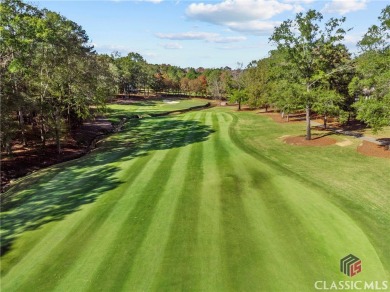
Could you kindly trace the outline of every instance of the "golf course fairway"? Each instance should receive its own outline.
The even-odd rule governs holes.
[[[284,144],[280,136],[303,134],[304,124],[277,124],[269,118],[253,112],[238,112],[230,108],[217,107],[178,115],[129,120],[122,131],[106,138],[92,154],[38,172],[20,181],[5,194],[10,198],[2,209],[2,291],[290,291],[315,291],[315,281],[388,281],[390,268],[389,204],[390,200],[389,160],[363,156],[356,152],[356,138],[351,146],[300,147]],[[352,278],[339,271],[340,259],[351,253],[362,260],[362,272]]]

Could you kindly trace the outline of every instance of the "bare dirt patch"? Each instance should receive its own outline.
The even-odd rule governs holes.
[[[271,118],[276,122],[279,123],[286,123],[301,122],[305,121],[305,113],[300,113],[290,114],[289,118],[288,120],[286,114],[284,118],[283,119],[280,113],[274,112],[258,112],[258,114],[259,114],[270,117]]]
[[[343,141],[338,142],[335,144],[341,147],[344,147],[349,146],[353,144],[354,143],[349,140],[345,140]]]
[[[335,144],[337,142],[335,139],[325,136],[321,136],[312,138],[312,140],[306,140],[304,136],[291,136],[284,139],[282,140],[286,143],[291,145],[304,146],[327,146]]]
[[[386,158],[390,159],[390,150],[386,150],[384,146],[377,145],[377,144],[366,141],[362,141],[364,142],[362,144],[358,146],[357,151],[362,154],[368,156],[372,156],[377,157]]]

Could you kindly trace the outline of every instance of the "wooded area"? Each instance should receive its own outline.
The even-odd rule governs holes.
[[[342,123],[354,118],[361,120],[376,131],[390,124],[390,49],[389,44],[390,32],[390,6],[385,7],[378,19],[378,23],[371,26],[358,45],[360,53],[354,57],[342,42],[349,30],[343,28],[345,18],[331,19],[324,23],[322,14],[313,10],[298,14],[294,20],[287,20],[275,29],[269,41],[277,47],[265,59],[252,61],[245,69],[241,63],[235,68],[181,68],[176,66],[150,64],[138,53],[130,53],[125,57],[116,52],[110,55],[98,54],[90,44],[87,33],[76,23],[55,12],[35,7],[17,0],[4,0],[0,5],[1,21],[0,25],[1,99],[1,151],[12,154],[12,144],[16,141],[27,145],[30,139],[39,140],[43,149],[49,140],[55,142],[60,154],[62,137],[84,120],[100,113],[113,96],[120,94],[124,96],[135,93],[146,96],[157,94],[194,95],[217,99],[227,99],[240,105],[245,104],[252,108],[272,107],[288,115],[296,111],[306,110],[307,126],[306,139],[310,139],[310,116],[314,112],[324,117],[324,127],[329,117],[335,117]]]

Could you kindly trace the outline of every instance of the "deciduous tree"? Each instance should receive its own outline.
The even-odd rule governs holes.
[[[291,63],[296,69],[297,76],[306,88],[306,93],[301,97],[306,110],[306,139],[310,141],[311,137],[310,115],[316,96],[311,91],[316,87],[319,76],[323,76],[326,69],[321,66],[318,60],[321,56],[324,49],[331,47],[343,39],[346,32],[341,26],[345,20],[345,17],[337,19],[332,18],[322,26],[321,23],[323,19],[322,14],[314,10],[309,10],[306,14],[300,13],[297,14],[295,20],[287,20],[277,27],[269,40],[273,42],[277,45],[278,49],[285,52],[287,57],[287,61]]]

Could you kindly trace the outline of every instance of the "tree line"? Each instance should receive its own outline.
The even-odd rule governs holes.
[[[44,9],[40,9],[17,0],[4,0],[0,5],[0,32],[1,38],[0,47],[1,109],[1,146],[7,153],[11,153],[12,141],[17,138],[27,146],[27,127],[32,127],[34,133],[38,133],[43,148],[46,144],[48,139],[55,139],[58,152],[61,152],[61,138],[75,125],[92,115],[92,106],[97,111],[103,107],[106,101],[106,97],[114,90],[114,80],[110,61],[106,56],[98,55],[88,43],[88,36],[81,26],[57,13]]]
[[[323,116],[325,128],[329,117],[337,117],[342,123],[353,117],[363,121],[377,131],[390,124],[390,50],[389,46],[390,6],[384,8],[376,24],[370,27],[358,44],[359,54],[354,57],[342,42],[348,31],[344,26],[345,18],[331,18],[323,24],[323,15],[313,10],[297,14],[295,19],[285,21],[275,29],[269,41],[276,46],[266,58],[253,61],[244,68],[242,63],[235,68],[183,68],[167,64],[150,64],[138,53],[132,52],[125,56],[115,52],[110,55],[97,53],[89,42],[88,36],[81,26],[57,13],[30,5],[18,0],[4,0],[0,5],[0,17],[1,145],[2,150],[11,153],[12,141],[17,139],[27,146],[30,132],[37,134],[43,148],[49,140],[55,140],[57,151],[61,153],[61,139],[86,119],[103,111],[106,103],[115,95],[127,96],[134,93],[147,96],[158,93],[175,95],[198,96],[219,99],[227,99],[238,104],[240,110],[243,103],[253,108],[272,107],[281,111],[288,119],[290,114],[297,111],[306,111],[307,139],[311,139],[310,116],[314,112]]]
[[[241,87],[241,94],[233,96],[233,100],[247,103],[253,107],[262,107],[273,106],[287,116],[296,111],[305,111],[307,124],[306,139],[311,140],[310,116],[313,111],[323,116],[325,129],[329,116],[336,117],[343,123],[354,117],[362,121],[377,131],[390,124],[390,6],[386,6],[378,18],[378,24],[372,25],[357,44],[359,51],[358,56],[353,56],[342,42],[349,30],[344,28],[345,17],[339,18],[331,18],[323,24],[323,15],[313,10],[303,13],[298,13],[295,19],[284,21],[280,26],[276,27],[269,41],[277,47],[269,53],[269,57],[250,63],[240,78],[245,86]]]
[[[55,141],[58,153],[62,152],[61,145],[62,139],[85,120],[102,112],[107,102],[118,93],[124,96],[137,92],[146,95],[153,93],[226,97],[227,91],[226,82],[230,68],[214,70],[201,68],[181,68],[176,66],[148,64],[139,53],[130,52],[126,57],[114,52],[110,55],[96,53],[90,42],[87,34],[80,25],[55,12],[45,9],[41,9],[18,0],[5,0],[0,3],[0,75],[1,85],[0,89],[1,99],[1,150],[11,155],[13,142],[18,141],[26,147],[31,140],[38,140],[43,149],[49,141]]]

